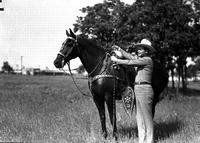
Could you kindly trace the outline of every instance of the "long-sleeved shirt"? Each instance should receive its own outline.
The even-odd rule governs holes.
[[[123,60],[119,59],[115,62],[119,63],[117,64],[132,65],[137,67],[137,74],[135,78],[135,82],[146,82],[151,83],[152,74],[153,70],[153,62],[151,58],[146,56],[145,57],[141,57],[133,56],[132,54],[128,53],[121,49],[122,54],[126,59]]]

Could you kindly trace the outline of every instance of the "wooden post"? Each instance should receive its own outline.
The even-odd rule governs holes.
[[[21,56],[21,75],[23,71],[23,56]]]

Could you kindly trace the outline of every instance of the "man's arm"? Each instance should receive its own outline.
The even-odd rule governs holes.
[[[131,60],[127,59],[119,59],[113,56],[111,56],[111,59],[112,61],[117,63],[118,64],[126,65],[141,66],[148,64],[148,60],[144,58],[134,59],[129,59]]]
[[[136,56],[134,56],[131,54],[127,52],[122,49],[120,49],[120,51],[125,58],[131,60],[136,59]]]
[[[134,56],[131,54],[127,52],[118,46],[117,45],[113,45],[112,48],[115,49],[116,49],[116,50],[121,52],[123,57],[125,57],[125,58],[130,60],[135,59],[136,59],[136,56]]]

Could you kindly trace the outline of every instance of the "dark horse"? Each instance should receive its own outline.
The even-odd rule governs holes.
[[[79,57],[83,65],[88,73],[88,78],[89,88],[92,94],[95,103],[99,112],[103,136],[107,137],[105,110],[105,102],[109,113],[110,120],[113,127],[113,137],[117,137],[116,114],[116,105],[115,100],[120,99],[122,89],[129,84],[130,78],[124,68],[115,69],[110,59],[110,55],[102,48],[97,46],[95,43],[88,39],[84,38],[78,37],[70,30],[70,32],[66,31],[68,37],[63,43],[61,49],[58,54],[53,64],[58,68],[63,68],[66,63],[75,58]],[[159,94],[162,92],[166,85],[167,81],[163,76],[159,76],[161,72],[159,72],[160,68],[157,69],[155,75],[152,79],[152,86],[154,86],[155,97],[159,97]],[[158,98],[155,98],[153,105],[153,115],[155,111],[155,106],[158,101]]]

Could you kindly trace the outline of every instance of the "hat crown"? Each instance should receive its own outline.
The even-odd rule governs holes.
[[[152,53],[156,52],[156,50],[152,47],[152,43],[148,40],[146,39],[142,39],[141,42],[135,45],[136,48],[141,47],[142,47],[148,50]]]
[[[140,43],[141,44],[143,44],[151,46],[152,45],[150,41],[146,39],[142,39]]]

